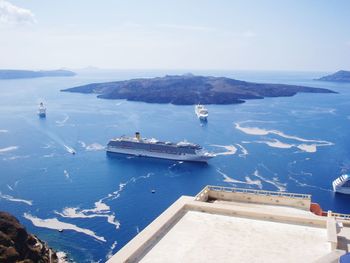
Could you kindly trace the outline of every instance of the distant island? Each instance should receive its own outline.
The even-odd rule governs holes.
[[[336,73],[325,76],[318,79],[317,80],[323,81],[340,82],[350,82],[350,71],[340,70],[341,71],[337,71]]]
[[[222,77],[217,77],[197,76],[190,74],[185,75],[174,75],[162,77],[134,79],[130,80],[101,83],[95,83],[62,90],[66,92],[89,93],[98,94],[98,98],[109,99],[125,99],[131,101],[140,101],[150,103],[169,103],[177,105],[210,104],[229,104],[242,103],[248,99],[261,99],[265,97],[273,97],[292,96],[299,92],[314,93],[336,93],[327,89],[281,84],[262,84],[243,81]]]
[[[76,75],[76,73],[71,71],[65,70],[52,70],[46,71],[42,70],[38,71],[22,70],[0,70],[0,79],[18,79],[29,78],[50,77],[61,77],[72,76]]]

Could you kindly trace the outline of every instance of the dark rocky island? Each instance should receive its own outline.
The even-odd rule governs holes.
[[[50,77],[65,77],[77,75],[74,72],[66,70],[56,70],[44,71],[42,70],[38,71],[22,70],[0,70],[0,79],[18,79],[29,78]]]
[[[11,215],[5,212],[0,212],[0,262],[6,262],[10,263],[15,262],[19,262],[34,263],[39,262],[43,263],[50,262],[54,263],[58,262],[57,254],[42,241],[35,236],[27,232],[25,228],[21,225],[17,219]]]
[[[323,81],[340,82],[350,82],[350,71],[339,70],[341,71],[337,71],[336,73],[325,76],[318,79],[317,80]]]
[[[169,76],[146,79],[147,78],[101,83],[95,83],[63,90],[67,92],[88,93],[98,94],[98,98],[109,99],[124,99],[132,101],[140,101],[150,103],[170,103],[178,105],[191,105],[199,103],[206,104],[227,104],[242,103],[248,99],[261,99],[265,97],[271,97],[292,96],[299,92],[316,93],[336,93],[327,89],[281,84],[262,84],[243,81],[222,77],[215,77],[195,76],[191,74],[177,76]]]

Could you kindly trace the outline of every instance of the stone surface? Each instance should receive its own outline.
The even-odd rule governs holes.
[[[35,262],[50,262],[54,263],[59,261],[55,252],[47,246],[47,244],[42,241],[35,236],[31,234],[29,234],[26,230],[19,222],[16,218],[8,213],[0,211],[0,262],[24,262],[28,263]]]
[[[312,262],[318,258],[331,252],[331,248],[327,240],[327,234],[325,229],[321,228],[276,222],[204,213],[193,211],[188,211],[181,219],[140,261],[144,263],[169,262],[268,262]]]

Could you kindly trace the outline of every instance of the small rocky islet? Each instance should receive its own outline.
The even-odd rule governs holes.
[[[345,82],[350,82],[350,71],[341,70],[326,76],[324,76],[316,80],[323,81],[338,82],[342,82],[347,83]]]

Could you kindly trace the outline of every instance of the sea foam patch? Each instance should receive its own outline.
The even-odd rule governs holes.
[[[70,230],[74,231],[79,232],[92,237],[99,241],[106,242],[106,238],[99,236],[97,236],[96,233],[91,230],[83,228],[81,228],[73,224],[62,222],[57,219],[58,218],[41,219],[32,215],[28,213],[24,213],[24,217],[32,222],[34,226],[45,228],[58,230],[62,229],[63,230]]]
[[[231,177],[224,173],[219,169],[217,169],[217,172],[222,175],[224,179],[223,181],[227,183],[240,184],[255,185],[259,188],[261,189],[262,188],[262,184],[260,180],[253,180],[247,176],[245,177],[245,181],[243,181],[237,180]]]
[[[89,210],[90,209],[80,210],[79,208],[75,207],[66,207],[61,213],[56,211],[54,212],[57,214],[61,216],[61,217],[72,218],[90,218],[103,217],[107,218],[107,222],[115,226],[116,229],[119,229],[120,225],[119,221],[116,218],[114,214],[107,214],[105,213],[110,213],[110,210],[97,213],[93,213],[90,211],[94,211],[93,209]]]
[[[237,155],[240,157],[245,157],[249,154],[247,149],[240,144],[236,144],[239,148],[240,149],[240,153]]]
[[[273,178],[272,180],[266,178],[260,175],[259,171],[257,170],[255,170],[253,174],[253,175],[257,177],[263,181],[270,184],[274,186],[279,190],[277,191],[282,191],[280,192],[286,191],[286,183],[283,183],[279,182],[277,178]]]
[[[292,140],[296,141],[296,143],[288,143],[275,139],[266,140],[262,141],[255,141],[255,143],[263,143],[271,147],[285,149],[289,149],[294,147],[304,152],[313,153],[317,151],[317,147],[328,146],[334,145],[334,143],[328,141],[322,140],[306,139],[296,136],[292,135],[288,135],[280,131],[276,130],[269,130],[256,127],[242,127],[239,123],[235,123],[235,128],[245,133],[250,135],[254,135],[265,136],[271,134],[279,136],[285,139]]]
[[[114,241],[109,250],[106,256],[106,259],[110,259],[113,255],[114,249],[115,249],[117,245],[117,241]]]
[[[130,183],[133,183],[141,179],[145,179],[150,177],[154,173],[148,173],[146,176],[133,177],[126,182],[119,184],[119,188],[115,191],[95,202],[93,208],[83,209],[79,207],[68,207],[64,208],[62,212],[55,211],[56,214],[62,217],[67,218],[93,218],[104,217],[108,223],[112,225],[118,230],[120,226],[120,222],[117,220],[114,212],[111,212],[110,206],[106,204],[106,201],[110,201],[118,198],[125,187],[127,185]]]
[[[247,134],[252,135],[268,135],[270,131],[256,127],[244,127],[240,126],[240,123],[235,123],[235,128]]]
[[[102,145],[98,143],[87,144],[83,141],[78,141],[78,142],[82,148],[83,148],[87,151],[98,151],[105,150],[105,146]]]
[[[86,143],[83,141],[78,141],[78,142],[82,148],[86,148]]]
[[[0,198],[10,201],[14,202],[18,202],[26,204],[31,206],[33,202],[32,200],[26,200],[18,198],[16,198],[10,195],[8,195],[2,194],[0,191]]]
[[[102,145],[97,143],[93,143],[91,144],[86,146],[86,150],[89,151],[98,151],[103,150],[106,148]]]
[[[306,152],[313,153],[317,151],[317,146],[327,146],[323,144],[299,144],[301,145],[297,145],[297,148],[301,150]]]
[[[67,170],[64,170],[63,172],[65,177],[68,179],[70,179],[70,176]]]
[[[296,140],[302,142],[325,143],[323,144],[333,144],[330,142],[322,140],[306,139],[296,136],[292,135],[288,135],[280,131],[276,130],[269,130],[256,127],[244,127],[240,126],[240,123],[235,123],[235,128],[247,134],[252,135],[263,135],[274,134],[287,139]]]
[[[233,145],[226,145],[228,146],[222,145],[209,145],[211,146],[225,149],[227,151],[223,152],[215,153],[215,155],[233,155],[237,152],[237,148]]]
[[[271,147],[277,148],[288,149],[293,147],[296,145],[292,144],[284,143],[276,139],[274,139],[270,141],[255,141],[256,143],[260,143],[265,144]]]

